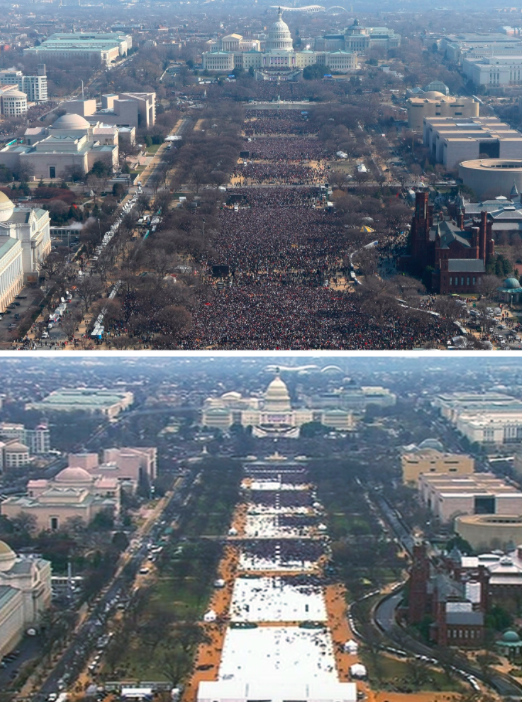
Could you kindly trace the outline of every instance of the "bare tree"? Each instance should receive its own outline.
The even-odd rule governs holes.
[[[481,295],[486,298],[491,299],[497,297],[498,289],[502,283],[501,279],[495,275],[488,274],[483,276],[479,279],[477,288]]]
[[[77,288],[77,292],[78,296],[82,302],[82,306],[85,314],[94,300],[102,294],[103,286],[99,280],[91,276],[84,278]]]

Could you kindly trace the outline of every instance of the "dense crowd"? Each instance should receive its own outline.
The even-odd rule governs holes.
[[[303,185],[320,184],[325,182],[326,175],[326,171],[325,167],[314,168],[281,160],[281,161],[268,163],[258,162],[246,162],[242,164],[238,164],[233,173],[233,177],[240,178],[245,184],[266,184]]]
[[[269,135],[279,134],[298,135],[311,134],[315,132],[315,128],[311,126],[305,118],[294,111],[285,111],[283,112],[259,110],[247,110],[246,115],[247,121],[244,128],[245,134],[248,136],[264,134]]]
[[[250,498],[253,503],[261,505],[274,506],[277,502],[282,507],[286,507],[309,506],[311,503],[310,492],[305,489],[301,490],[289,490],[285,491],[273,490],[252,490]]]
[[[384,321],[361,309],[360,304],[353,294],[322,287],[308,287],[302,284],[284,285],[274,276],[261,281],[255,280],[249,285],[237,285],[209,295],[206,301],[202,301],[193,314],[193,328],[182,344],[181,348],[265,349],[305,350],[310,349],[410,349],[430,343],[442,346],[455,328],[443,319],[424,313],[414,316],[398,306],[396,315],[388,315]]]
[[[284,539],[280,540],[276,539],[268,540],[255,540],[243,542],[242,550],[251,557],[256,558],[268,559],[275,562],[316,561],[323,555],[324,549],[324,545],[319,541],[300,539]]]
[[[252,158],[261,159],[274,159],[279,160],[283,159],[296,160],[317,160],[324,159],[327,155],[324,145],[318,139],[302,137],[288,138],[284,137],[278,138],[267,138],[261,137],[248,142],[246,147],[249,151]]]
[[[394,316],[389,314],[384,321],[361,306],[360,299],[352,293],[331,288],[330,283],[347,272],[342,268],[345,249],[345,230],[336,214],[322,207],[317,207],[319,188],[277,188],[236,188],[233,196],[241,203],[237,209],[225,208],[220,212],[221,227],[213,242],[212,265],[228,265],[230,273],[224,284],[209,288],[205,299],[200,300],[192,316],[192,329],[182,342],[182,348],[303,349],[406,349],[427,344],[443,344],[452,332],[451,324],[438,317],[423,313],[415,315],[398,305]]]
[[[326,273],[337,268],[342,258],[341,246],[344,229],[335,214],[325,209],[314,208],[314,191],[306,188],[240,189],[236,191],[243,194],[248,206],[237,210],[226,208],[220,213],[221,229],[213,241],[213,259],[211,263],[215,265],[228,265],[234,271],[234,284],[253,285],[261,271],[275,276],[279,282],[289,283],[295,280],[296,276],[315,279],[318,271]]]

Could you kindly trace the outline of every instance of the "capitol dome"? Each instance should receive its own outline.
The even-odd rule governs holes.
[[[291,406],[290,397],[287,386],[281,379],[278,372],[276,376],[272,381],[267,388],[265,395],[264,409],[268,411],[283,412],[291,411]]]
[[[268,31],[268,39],[266,43],[266,51],[293,51],[293,43],[290,31],[288,25],[283,21],[281,8],[278,11],[278,18],[270,27]]]
[[[16,555],[14,551],[4,542],[0,540],[0,572],[9,571],[15,563],[16,559]]]
[[[10,219],[14,211],[15,204],[12,202],[6,194],[0,191],[0,222],[4,222]]]
[[[91,483],[93,478],[87,471],[80,467],[67,467],[58,473],[55,478],[55,482],[64,483]]]
[[[55,121],[52,125],[51,129],[71,130],[88,129],[90,126],[89,122],[83,117],[79,115],[75,114],[64,114]]]

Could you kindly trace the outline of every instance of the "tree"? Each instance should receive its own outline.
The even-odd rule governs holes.
[[[496,275],[490,274],[486,274],[488,275],[481,276],[478,282],[477,289],[480,293],[480,294],[486,298],[491,298],[496,297],[497,292],[502,283],[501,279]]]
[[[312,65],[305,67],[303,71],[303,78],[306,80],[315,80],[323,78],[327,69],[325,67],[318,64],[312,64]]]
[[[190,666],[192,658],[190,654],[185,651],[176,638],[172,638],[165,643],[160,660],[161,670],[173,687],[177,687],[182,680]]]
[[[35,515],[22,511],[10,520],[13,527],[14,531],[25,535],[32,536],[36,533],[37,527],[37,520]]]
[[[72,182],[78,182],[83,180],[85,176],[84,172],[80,166],[76,164],[72,164],[64,167],[62,171],[62,176],[65,181]]]
[[[314,421],[308,422],[302,425],[300,429],[300,436],[303,438],[311,438],[317,436],[323,436],[327,431],[323,424],[319,422]]]
[[[129,544],[128,538],[124,532],[118,531],[113,535],[112,542],[113,546],[120,552],[124,551],[128,548]]]
[[[99,280],[91,276],[87,277],[84,277],[81,282],[77,287],[77,294],[81,301],[85,314],[94,300],[102,294],[103,286]]]
[[[35,170],[33,165],[27,162],[23,162],[19,164],[18,173],[18,177],[21,182],[24,183],[28,182],[34,175]]]
[[[100,178],[104,178],[110,174],[112,170],[107,160],[100,159],[95,161],[91,169],[90,173],[95,176]]]

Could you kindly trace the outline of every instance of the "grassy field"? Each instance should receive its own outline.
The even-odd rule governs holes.
[[[156,608],[166,613],[175,613],[183,619],[197,618],[198,619],[202,616],[204,608],[204,604],[195,592],[192,583],[193,578],[181,578],[165,576],[160,576],[154,585],[151,603]]]
[[[435,669],[417,661],[399,660],[380,654],[375,656],[364,650],[360,653],[363,664],[367,667],[369,681],[374,690],[378,688],[407,693],[420,691],[463,692],[464,688],[452,678],[448,677],[444,672]]]
[[[158,150],[160,148],[161,144],[154,144],[148,147],[147,148],[147,154],[155,154]]]

